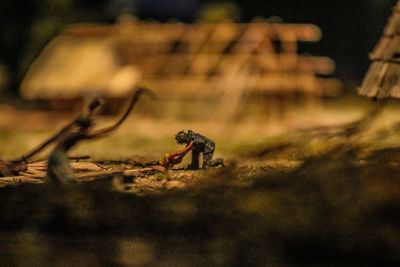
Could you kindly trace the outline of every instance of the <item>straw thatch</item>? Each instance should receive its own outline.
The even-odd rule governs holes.
[[[120,63],[115,53],[114,44],[113,40],[106,35],[94,36],[81,36],[67,33],[55,38],[44,50],[39,57],[30,68],[21,86],[21,92],[23,96],[29,99],[73,98],[90,94],[100,94],[106,97],[124,97],[128,94],[139,79],[140,74],[134,66]]]
[[[400,0],[397,4],[395,7],[382,36],[376,47],[370,55],[370,58],[372,62],[361,86],[358,90],[359,94],[366,96],[380,99],[381,98],[391,97],[400,98]]]

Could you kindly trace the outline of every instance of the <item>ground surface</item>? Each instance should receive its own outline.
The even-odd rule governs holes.
[[[4,209],[0,213],[1,242],[5,245],[0,254],[0,262],[12,265],[39,266],[111,266],[289,266],[332,265],[337,266],[398,265],[400,261],[400,236],[398,232],[400,204],[399,190],[400,186],[400,146],[397,103],[391,103],[376,117],[351,124],[361,118],[371,107],[363,102],[354,105],[346,99],[328,105],[317,113],[295,113],[288,121],[249,121],[234,125],[219,123],[162,121],[134,116],[116,134],[101,140],[79,146],[72,154],[91,156],[90,162],[97,162],[106,169],[133,168],[109,160],[126,160],[136,155],[149,159],[155,159],[178,148],[173,139],[174,134],[181,129],[194,129],[212,138],[217,142],[217,156],[227,159],[226,167],[205,171],[170,171],[165,173],[153,172],[132,177],[117,175],[103,175],[96,180],[65,188],[59,188],[44,184],[28,184],[0,189],[0,200]],[[4,160],[20,155],[61,126],[68,119],[64,116],[45,113],[26,113],[2,107],[0,115],[0,154]],[[98,124],[109,123],[111,118],[103,118]]]

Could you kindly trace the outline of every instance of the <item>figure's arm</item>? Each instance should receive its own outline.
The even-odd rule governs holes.
[[[160,165],[161,165],[167,168],[171,167],[174,165],[181,163],[181,162],[186,154],[193,148],[193,144],[192,142],[188,144],[187,144],[184,149],[171,153],[167,153],[158,161]]]
[[[187,153],[193,149],[193,142],[191,142],[185,146],[185,148],[179,151],[173,152],[175,153],[170,154],[169,159],[170,157],[170,162],[173,164],[177,164],[181,163],[183,159],[186,155]]]
[[[193,142],[188,143],[182,150],[179,150],[170,154],[171,157],[175,157],[185,155],[191,150],[193,149]]]
[[[121,117],[114,125],[101,129],[92,132],[92,133],[88,134],[87,138],[95,138],[100,136],[105,135],[115,130],[125,121],[135,105],[138,101],[140,97],[143,93],[146,93],[154,97],[154,93],[148,89],[142,88],[144,87],[139,87],[139,88],[135,90],[130,101],[129,105],[127,109]]]

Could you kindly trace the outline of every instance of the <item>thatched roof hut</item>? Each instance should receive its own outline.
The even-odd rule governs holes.
[[[329,58],[298,54],[298,42],[318,42],[321,37],[321,30],[314,24],[278,24],[259,19],[249,23],[235,23],[231,22],[188,24],[176,22],[162,23],[138,21],[131,17],[121,17],[120,21],[113,25],[79,25],[73,26],[49,44],[31,66],[21,86],[22,96],[29,99],[51,99],[50,103],[70,102],[87,94],[95,93],[119,101],[138,83],[151,88],[159,95],[172,101],[188,99],[206,103],[207,108],[197,108],[220,114],[231,113],[244,103],[247,96],[257,96],[276,98],[297,99],[298,94],[304,98],[310,99],[309,103],[314,103],[324,95],[335,95],[340,87],[340,83],[336,79],[326,78],[335,70],[335,63]],[[227,112],[226,106],[231,107],[232,112]],[[165,110],[174,110],[175,108],[161,108]],[[210,108],[210,102],[215,103],[214,107]]]
[[[124,96],[139,81],[144,84],[156,88],[162,92],[174,93],[212,92],[225,90],[224,81],[239,72],[248,72],[245,83],[256,91],[273,92],[295,91],[324,94],[324,88],[336,87],[337,81],[317,78],[315,74],[331,74],[335,66],[330,58],[297,55],[297,46],[299,41],[316,42],[322,37],[318,26],[307,24],[272,24],[265,21],[257,21],[239,24],[230,22],[215,24],[151,23],[138,21],[127,18],[111,26],[93,25],[80,25],[74,26],[53,40],[33,63],[21,85],[21,93],[27,99],[72,98],[92,93],[99,93],[105,96],[118,97]],[[234,90],[230,84],[228,90]]]
[[[67,31],[50,42],[31,66],[21,86],[21,92],[24,97],[28,99],[67,99],[81,97],[85,95],[100,94],[106,97],[125,97],[140,78],[140,74],[133,65],[125,64],[119,59],[114,40],[110,35],[107,29],[102,29],[100,27],[94,31],[90,31],[90,26],[84,34],[73,29]]]
[[[382,98],[391,97],[400,98],[400,1],[398,1],[395,7],[382,36],[378,43],[370,55],[370,59],[372,62],[361,86],[358,90],[359,94],[370,97],[379,99]]]

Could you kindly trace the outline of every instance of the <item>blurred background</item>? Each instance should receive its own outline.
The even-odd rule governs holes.
[[[272,18],[276,20],[289,23],[312,23],[317,25],[321,28],[323,35],[321,42],[303,45],[300,49],[316,55],[325,55],[331,57],[337,64],[336,76],[348,84],[359,84],[368,66],[368,54],[377,43],[395,0],[365,0],[343,1],[336,0],[327,2],[312,0],[305,2],[301,2],[293,0],[271,1],[258,1],[254,0],[242,1],[216,1],[194,0],[183,1],[173,0],[162,1],[154,0],[102,0],[98,1],[62,0],[27,1],[18,0],[10,2],[2,2],[0,8],[1,17],[0,44],[0,66],[2,92],[16,95],[21,81],[30,65],[48,42],[72,23],[114,23],[121,14],[132,14],[141,19],[163,21],[177,20],[192,23],[202,20],[213,20],[227,17],[239,22],[249,22],[255,17]]]
[[[258,142],[267,136],[316,125],[337,123],[357,118],[370,104],[370,100],[356,95],[356,89],[361,83],[370,63],[368,56],[378,42],[396,1],[392,0],[317,1],[313,0],[303,2],[292,0],[273,1],[139,0],[102,0],[98,1],[62,0],[22,1],[0,2],[1,23],[0,28],[0,103],[1,141],[12,141],[10,146],[2,146],[0,153],[7,156],[22,153],[71,117],[59,112],[78,110],[87,97],[100,93],[108,100],[105,114],[111,115],[119,112],[131,90],[137,84],[148,86],[161,96],[156,102],[146,99],[140,102],[141,127],[135,130],[138,142],[123,138],[125,147],[130,148],[152,143],[155,137],[160,137],[165,145],[157,153],[174,146],[171,136],[180,129],[193,128],[206,133],[218,141],[235,139],[240,147],[244,140]],[[121,143],[121,135],[132,137],[132,124],[128,124],[110,143]],[[166,123],[160,124],[153,119],[166,119]],[[101,154],[101,149],[92,148],[91,152]],[[115,156],[130,154],[130,150],[123,153]]]

